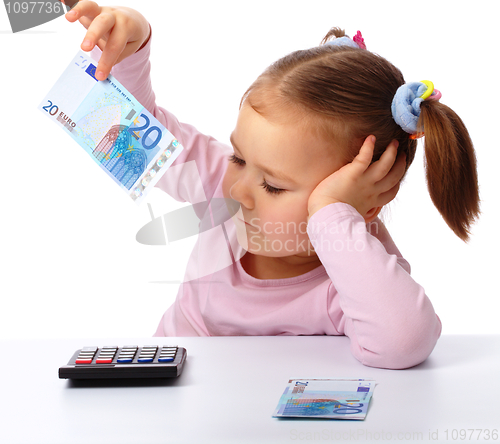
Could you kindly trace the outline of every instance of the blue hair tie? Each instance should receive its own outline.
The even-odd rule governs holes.
[[[425,99],[421,97],[426,93],[429,86],[422,82],[412,82],[399,87],[393,99],[391,107],[393,117],[397,124],[406,132],[410,134],[417,134],[417,125],[420,114],[420,103]]]
[[[347,36],[342,36],[344,37],[339,37],[334,39],[334,40],[326,42],[325,45],[340,46],[348,46],[353,48],[360,49],[360,46],[355,42]]]
[[[346,46],[351,47],[357,49],[367,49],[364,40],[360,31],[358,30],[356,35],[352,39],[346,36],[338,37],[333,40],[326,43],[326,45],[341,46]]]

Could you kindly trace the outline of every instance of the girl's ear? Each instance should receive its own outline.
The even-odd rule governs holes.
[[[383,207],[376,207],[372,208],[364,215],[363,216],[365,220],[366,223],[370,223],[371,222],[377,217],[380,212],[382,208]]]

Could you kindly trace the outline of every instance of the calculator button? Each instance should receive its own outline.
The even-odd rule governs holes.
[[[174,357],[172,356],[164,356],[166,357],[161,356],[158,358],[158,362],[170,362],[174,361]]]
[[[97,358],[95,362],[97,363],[95,364],[105,364],[112,363],[112,358],[107,358],[103,359]]]
[[[90,364],[92,361],[92,359],[76,359],[75,362],[77,364]]]
[[[119,357],[117,360],[118,363],[131,363],[133,360],[133,358],[125,357]]]
[[[90,347],[84,347],[83,346],[82,351],[91,351],[96,352],[98,348],[97,346],[94,346]]]
[[[138,360],[138,362],[151,362],[153,361],[153,357],[139,357]]]

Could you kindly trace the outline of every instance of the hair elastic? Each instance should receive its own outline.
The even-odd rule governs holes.
[[[412,135],[411,138],[415,139],[423,136],[423,132],[417,132],[417,125],[420,114],[420,104],[425,100],[439,100],[442,95],[440,91],[434,89],[433,82],[424,79],[423,81],[404,84],[398,88],[392,102],[391,109],[393,117],[397,124],[406,132]]]
[[[363,38],[360,31],[358,30],[356,35],[352,39],[347,36],[338,37],[333,40],[326,42],[325,45],[340,46],[346,46],[358,49],[365,49],[366,51],[366,46]]]
[[[358,45],[360,49],[367,49],[364,40],[360,31],[358,30],[356,35],[354,36],[352,40]]]

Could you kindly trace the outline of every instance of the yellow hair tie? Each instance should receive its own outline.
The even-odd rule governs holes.
[[[427,90],[424,93],[420,98],[423,100],[425,100],[432,95],[432,94],[434,90],[434,83],[428,80],[423,80],[420,82],[424,84],[427,86]]]

